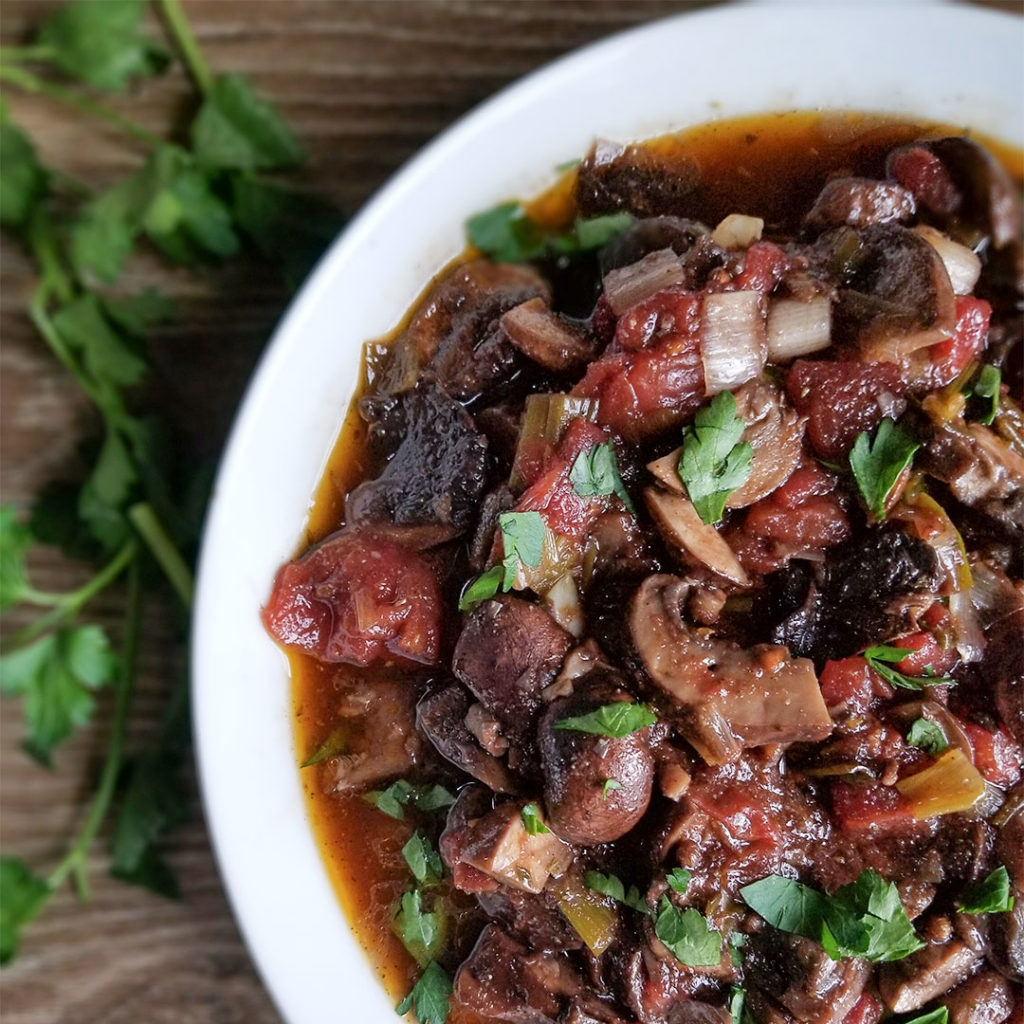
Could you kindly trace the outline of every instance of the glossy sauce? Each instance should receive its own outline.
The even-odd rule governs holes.
[[[696,162],[700,175],[688,215],[712,227],[729,213],[744,213],[764,218],[766,236],[794,232],[827,178],[838,173],[882,177],[886,153],[895,146],[931,134],[967,134],[962,127],[899,123],[874,115],[788,113],[763,115],[713,123],[647,143],[667,151],[682,151]],[[413,831],[412,823],[392,820],[358,796],[332,797],[321,792],[321,766],[301,769],[308,810],[324,860],[344,911],[387,990],[397,1002],[409,990],[419,971],[390,927],[397,902],[412,880],[400,850]],[[336,711],[339,699],[353,679],[380,678],[387,670],[323,664],[291,652],[296,760],[306,760],[337,726]],[[353,402],[313,502],[302,549],[341,527],[345,495],[354,485],[377,472],[366,446],[366,431]],[[569,170],[549,191],[528,204],[532,218],[556,226],[571,220],[574,172]],[[1019,182],[1024,176],[1024,154],[986,138],[981,140]],[[368,345],[359,395],[371,388],[390,339]],[[477,1015],[452,1012],[448,1024],[477,1024]]]

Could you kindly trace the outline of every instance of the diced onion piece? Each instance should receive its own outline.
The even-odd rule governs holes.
[[[961,244],[954,241],[943,233],[927,225],[919,225],[912,229],[933,247],[940,257],[944,265],[955,295],[968,295],[973,291],[981,272],[981,260],[972,250]]]
[[[940,815],[965,811],[972,807],[985,793],[985,780],[969,758],[957,747],[951,746],[928,768],[899,780],[895,786],[903,797],[909,801],[911,813],[920,821]]]
[[[566,920],[587,946],[593,955],[598,956],[607,950],[615,939],[618,917],[617,911],[612,901],[586,886],[573,876],[568,875],[551,886],[560,910]]]
[[[676,254],[670,247],[650,253],[635,263],[609,271],[603,280],[604,296],[615,315],[619,316],[631,307],[664,289],[684,282],[687,274]]]
[[[563,575],[580,563],[583,554],[570,538],[557,533],[550,529],[546,529],[542,549],[541,558],[537,566],[526,566],[521,560],[517,564],[513,589],[517,591],[531,589],[538,593],[544,593]]]
[[[828,296],[819,295],[808,301],[793,299],[779,299],[771,302],[767,318],[767,343],[768,361],[774,363],[785,362],[827,348],[831,343],[831,301]]]
[[[764,222],[762,218],[735,213],[728,215],[716,226],[711,235],[714,242],[724,248],[745,248],[762,237]]]
[[[980,623],[978,614],[972,602],[971,591],[962,591],[949,596],[949,608],[955,632],[956,648],[962,660],[968,663],[980,661],[983,657],[985,646],[985,635]]]
[[[645,488],[644,495],[647,506],[660,531],[667,541],[685,552],[693,559],[707,566],[717,573],[743,586],[749,586],[749,577],[725,540],[714,527],[703,522],[690,500],[681,494],[663,492],[653,488]]]
[[[582,637],[584,630],[584,617],[578,591],[572,573],[564,573],[544,595],[544,600],[556,622],[578,639]]]
[[[701,351],[705,377],[705,394],[711,396],[736,387],[760,375],[764,368],[766,355],[765,324],[760,307],[760,294],[754,291],[738,291],[707,295],[703,303],[701,333]]]

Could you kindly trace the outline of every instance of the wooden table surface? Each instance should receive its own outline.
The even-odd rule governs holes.
[[[302,182],[351,213],[433,135],[500,87],[575,46],[633,24],[701,5],[680,0],[184,0],[187,12],[214,71],[244,71],[279,108],[311,153]],[[183,886],[182,901],[170,902],[108,878],[104,842],[98,842],[90,864],[95,896],[87,905],[63,891],[25,934],[19,959],[0,975],[0,1011],[6,1024],[180,1024],[265,1024],[280,1020],[250,962],[224,897],[192,781],[193,816],[167,843],[166,853]],[[288,297],[266,266],[241,260],[218,272],[194,276],[143,258],[130,268],[128,285],[155,283],[178,300],[181,319],[157,337],[153,353],[161,398],[178,431],[180,443],[199,458],[215,459],[249,372]],[[89,422],[89,408],[28,325],[23,312],[32,284],[32,266],[16,244],[3,240],[0,324],[0,497],[25,508],[42,485],[74,468],[77,443]],[[104,715],[60,749],[51,773],[29,762],[19,749],[23,731],[18,703],[5,700],[0,708],[0,847],[45,874],[59,859],[82,817],[95,767],[105,748]],[[74,119],[45,100],[14,95],[13,114],[39,143],[45,161],[100,187],[136,167],[142,155],[119,137]],[[163,698],[185,671],[185,641],[170,603],[147,608],[137,711],[130,741],[140,743],[157,728]],[[192,90],[178,67],[116,100],[116,107],[161,134],[178,123]],[[54,3],[49,0],[3,0],[0,29],[5,46],[23,42]],[[67,590],[83,577],[83,569],[47,551],[33,561],[34,579],[45,590]],[[113,596],[94,609],[99,620],[115,622],[119,608]],[[17,609],[3,623],[6,632],[27,621]],[[1021,11],[1020,0],[987,5]]]

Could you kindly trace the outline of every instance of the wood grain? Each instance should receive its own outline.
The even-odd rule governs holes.
[[[627,26],[701,5],[672,0],[184,0],[187,12],[213,69],[244,72],[279,109],[310,150],[310,164],[300,181],[351,213],[433,135],[497,89],[569,49]],[[193,786],[192,819],[167,843],[167,855],[183,884],[183,900],[171,903],[109,879],[103,841],[97,844],[90,864],[95,896],[85,905],[63,891],[26,934],[20,958],[0,978],[0,1004],[5,1024],[207,1024],[265,1024],[279,1019],[248,959],[222,892]],[[288,298],[270,267],[247,260],[201,276],[167,268],[151,257],[134,262],[123,283],[131,289],[155,283],[178,300],[180,320],[154,338],[155,394],[176,427],[178,442],[195,460],[214,460],[254,362]],[[18,246],[5,238],[0,256],[0,496],[24,508],[43,484],[77,469],[77,445],[92,423],[91,411],[29,326],[23,312],[34,280],[31,265]],[[23,732],[17,703],[0,704],[0,845],[44,873],[57,862],[84,813],[105,740],[104,705],[94,727],[81,732],[60,750],[53,773],[31,764],[19,750]],[[38,142],[45,161],[100,187],[138,166],[144,153],[111,132],[71,116],[38,97],[12,96],[13,114]],[[155,732],[164,698],[185,671],[185,631],[169,599],[147,607],[140,685],[130,739],[134,747]],[[155,132],[180,131],[194,106],[194,94],[179,68],[112,101],[117,108]],[[23,43],[54,3],[47,0],[4,0],[1,30],[4,45]],[[33,561],[34,579],[42,589],[67,589],[83,578],[83,568],[44,551]],[[117,594],[109,594],[90,609],[98,621],[116,626],[122,611]],[[5,632],[28,621],[19,609],[4,618]],[[988,4],[1020,12],[1019,2]]]

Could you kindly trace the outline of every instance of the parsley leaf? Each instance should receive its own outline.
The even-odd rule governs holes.
[[[487,570],[468,585],[460,598],[458,607],[460,611],[469,611],[478,604],[495,596],[500,589],[505,576],[505,569],[503,565],[498,564]]]
[[[622,789],[624,785],[614,778],[609,778],[604,781],[602,789],[602,799],[606,800],[608,796],[609,792]]]
[[[347,728],[339,727],[330,731],[324,739],[298,767],[303,768],[313,766],[322,762],[343,752],[346,745]]]
[[[730,986],[728,1008],[732,1024],[743,1024],[745,1017],[745,1010],[746,992],[742,987],[735,985]]]
[[[29,732],[24,747],[42,764],[49,765],[53,749],[70,735],[74,727],[86,725],[92,716],[95,704],[92,692],[110,681],[117,669],[117,660],[102,629],[94,625],[65,627],[0,657],[0,688],[5,694],[24,695],[24,710]]]
[[[169,60],[166,50],[140,33],[140,22],[146,6],[145,0],[78,0],[58,8],[42,25],[38,39],[58,68],[70,76],[101,89],[122,91],[132,78],[156,74],[166,66]]]
[[[533,568],[539,565],[543,556],[543,547],[547,531],[543,518],[538,511],[502,513],[499,517],[499,526],[502,535],[504,556],[503,561],[504,570],[503,587],[507,592],[514,584],[517,569],[520,562],[525,566]]]
[[[111,840],[111,873],[116,877],[170,898],[180,898],[180,889],[174,874],[155,846],[157,840],[188,817],[188,799],[180,777],[181,751],[164,746],[144,751],[129,765],[115,828]]]
[[[877,521],[885,520],[886,513],[886,501],[904,470],[910,466],[914,455],[921,446],[905,427],[886,417],[880,423],[872,441],[867,431],[859,433],[849,454],[849,463],[859,489],[869,510]]]
[[[931,675],[911,676],[896,670],[893,666],[915,651],[883,644],[873,646],[864,651],[863,656],[871,668],[891,685],[901,688],[913,690],[920,690],[927,686],[944,685],[955,685],[955,681],[950,677],[942,677]]]
[[[1005,866],[1000,866],[983,879],[966,889],[957,904],[960,910],[966,913],[992,913],[1010,911],[1014,905],[1014,898],[1010,891],[1009,875]]]
[[[721,961],[722,935],[710,928],[706,918],[694,908],[678,909],[666,896],[662,896],[655,921],[655,934],[682,964],[689,966],[715,966]]]
[[[394,925],[395,931],[409,952],[420,966],[428,965],[440,951],[444,941],[443,930],[444,919],[440,910],[424,911],[421,894],[417,889],[403,894],[399,911],[395,918]]]
[[[444,787],[436,784],[432,785],[414,786],[405,780],[400,779],[382,791],[371,791],[364,794],[364,799],[386,814],[399,820],[405,820],[404,808],[410,805],[423,812],[430,812],[446,808],[455,802],[455,796]]]
[[[590,251],[600,248],[619,235],[634,222],[634,218],[625,212],[577,220],[571,228],[561,231],[548,229],[529,218],[523,205],[516,201],[509,201],[472,216],[466,223],[467,236],[472,245],[485,254],[500,262],[519,262],[538,259],[550,255],[564,255]]]
[[[897,888],[872,870],[866,869],[854,882],[842,887],[832,897],[791,879],[773,875],[745,887],[739,892],[747,904],[773,926],[782,931],[803,936],[821,942],[830,956],[837,960],[844,957],[864,957],[877,963],[900,959],[923,947],[900,901]]]
[[[119,332],[109,319],[99,298],[95,293],[86,292],[58,310],[53,316],[53,325],[65,341],[81,356],[84,366],[95,380],[106,381],[119,386],[127,386],[137,383],[146,371],[147,366],[132,339]]]
[[[37,202],[46,193],[48,176],[38,161],[34,147],[28,137],[10,120],[6,103],[0,97],[0,150],[3,154],[2,166],[0,166],[0,225],[16,229],[24,225]]]
[[[193,149],[200,163],[205,167],[213,169],[262,170],[278,170],[294,167],[305,161],[304,151],[291,131],[274,108],[256,97],[247,78],[237,74],[224,74],[217,77],[192,126]]]
[[[949,1012],[947,1007],[942,1006],[900,1023],[902,1024],[948,1024]]]
[[[657,717],[647,705],[630,703],[626,701],[617,701],[600,707],[582,715],[563,718],[555,724],[555,729],[578,731],[615,738],[622,738],[657,722]]]
[[[37,876],[19,859],[4,856],[0,861],[0,964],[7,964],[16,953],[21,930],[39,914],[52,892],[48,884]]]
[[[907,739],[908,743],[932,754],[938,754],[947,749],[949,745],[946,735],[940,726],[934,722],[923,718],[918,718],[911,725],[907,733]]]
[[[586,871],[585,876],[585,883],[587,887],[601,894],[609,897],[641,913],[653,916],[652,912],[642,897],[636,885],[631,885],[627,891],[621,879],[612,874],[605,874],[595,871]]]
[[[692,874],[689,870],[680,868],[675,868],[666,874],[666,880],[669,886],[675,891],[681,895],[685,893],[691,879]]]
[[[713,524],[721,520],[728,496],[744,484],[750,475],[753,450],[750,444],[740,440],[747,425],[744,420],[736,415],[736,400],[730,392],[722,392],[714,397],[709,405],[698,411],[691,426],[686,428],[677,471],[690,499],[704,523]]]
[[[450,1000],[453,989],[448,975],[435,961],[431,961],[426,967],[423,974],[406,997],[396,1007],[397,1014],[406,1014],[411,1008],[419,1024],[445,1024],[449,1012]]]
[[[1000,399],[1001,375],[1000,368],[987,364],[982,366],[977,374],[966,390],[968,397],[971,402],[972,410],[976,410],[975,418],[984,425],[991,425],[997,413]]]
[[[539,810],[536,804],[529,803],[523,806],[521,810],[521,816],[526,832],[531,835],[543,834],[550,833],[550,830],[541,819]]]
[[[2,505],[0,509],[0,610],[6,610],[18,602],[30,597],[32,590],[27,577],[24,561],[24,555],[34,542],[32,529],[19,518],[17,511],[13,505]]]
[[[402,855],[416,880],[425,885],[434,885],[440,881],[443,873],[443,867],[439,853],[430,840],[417,830],[402,848]]]
[[[609,441],[593,446],[589,451],[580,451],[570,470],[569,479],[576,494],[581,497],[610,495],[614,494],[620,498],[630,512],[635,515],[635,508],[619,472],[615,449],[613,442]]]

